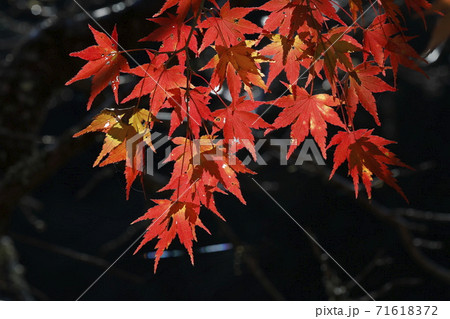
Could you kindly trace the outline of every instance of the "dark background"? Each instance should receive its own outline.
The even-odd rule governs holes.
[[[103,108],[114,104],[110,88],[105,90],[95,101],[93,110],[86,112],[85,107],[90,90],[90,80],[81,81],[69,87],[63,86],[85,63],[68,55],[95,43],[87,23],[99,29],[73,1],[38,1],[10,0],[0,5],[0,298],[8,300],[74,300],[137,238],[147,224],[128,225],[150,206],[148,198],[165,198],[155,192],[169,179],[170,167],[165,167],[152,177],[145,177],[145,195],[139,183],[135,184],[129,201],[125,200],[123,165],[92,169],[92,164],[101,148],[102,136],[91,135],[76,139],[70,137],[87,124],[91,118]],[[450,49],[448,43],[440,48],[439,58],[424,67],[429,79],[418,73],[402,68],[399,73],[398,92],[376,95],[382,124],[374,133],[399,142],[390,148],[416,171],[394,169],[395,173],[410,202],[409,206],[393,189],[375,180],[372,203],[367,202],[364,191],[356,201],[345,169],[338,170],[339,175],[328,182],[329,169],[312,165],[295,166],[292,160],[288,166],[279,166],[278,148],[263,147],[268,166],[249,166],[259,173],[255,178],[377,300],[447,300],[450,296],[450,232],[449,163]],[[154,241],[133,256],[134,246],[83,296],[83,300],[353,300],[368,298],[248,176],[240,176],[241,188],[247,201],[246,207],[232,196],[217,196],[217,206],[228,222],[223,222],[208,212],[202,212],[202,220],[212,233],[211,237],[200,229],[195,247],[231,242],[234,249],[213,253],[196,252],[194,268],[177,239],[170,247],[170,251],[183,251],[182,256],[162,259],[157,273],[153,275],[153,260],[144,256],[153,249]],[[163,1],[98,1],[78,1],[91,14],[109,13],[96,19],[109,32],[117,24],[120,44],[126,48],[138,48],[137,40],[148,34],[156,26],[145,20],[159,10]],[[419,18],[407,19],[409,33],[419,35],[411,43],[420,52],[424,50],[435,21],[435,16],[429,16],[427,31]],[[357,124],[359,128],[373,127],[374,123],[366,113],[358,111]],[[120,88],[121,99],[130,91],[135,82],[126,80]],[[274,86],[272,95],[259,98],[274,99],[282,88]],[[265,117],[270,123],[279,111],[274,108]],[[279,130],[274,137],[289,137],[289,130]],[[256,1],[239,1],[240,6],[258,5]],[[248,17],[257,23],[262,15],[255,13]]]

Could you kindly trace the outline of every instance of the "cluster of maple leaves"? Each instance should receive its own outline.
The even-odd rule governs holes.
[[[135,101],[133,106],[106,109],[96,116],[90,125],[75,136],[91,132],[103,132],[105,136],[103,147],[94,165],[100,166],[125,161],[126,190],[127,196],[134,181],[143,174],[141,168],[146,158],[142,148],[127,149],[127,141],[142,142],[153,149],[151,131],[161,109],[172,109],[169,133],[170,137],[182,123],[186,122],[185,137],[176,136],[171,140],[176,146],[166,160],[175,162],[169,183],[159,191],[172,191],[170,198],[154,200],[155,205],[136,221],[153,220],[138,248],[157,237],[155,270],[164,251],[177,235],[193,260],[193,242],[196,238],[196,225],[206,230],[199,217],[201,206],[221,217],[214,200],[215,193],[231,193],[245,204],[237,177],[238,173],[255,174],[236,157],[237,150],[244,148],[256,159],[253,129],[265,129],[266,133],[284,127],[290,127],[291,144],[287,157],[311,134],[325,158],[328,149],[335,146],[332,175],[346,161],[357,195],[361,179],[370,199],[372,178],[376,176],[398,191],[406,199],[388,166],[392,165],[408,167],[385,147],[393,142],[372,134],[374,129],[354,129],[355,112],[361,107],[371,115],[376,125],[380,125],[374,93],[394,91],[399,64],[421,72],[416,62],[421,58],[408,43],[409,39],[404,33],[402,12],[394,0],[349,0],[347,8],[341,8],[332,0],[271,0],[258,7],[231,7],[228,0],[220,7],[214,0],[167,0],[159,12],[148,20],[158,25],[157,29],[140,40],[160,43],[159,50],[145,49],[149,62],[133,68],[129,66],[130,53],[119,46],[116,27],[110,36],[89,26],[98,44],[70,55],[89,61],[66,85],[92,76],[92,88],[87,107],[89,111],[96,96],[111,83],[117,105]],[[285,76],[286,94],[273,101],[255,101],[252,91],[256,86],[267,92],[281,73]],[[130,94],[120,102],[118,93],[121,72],[141,78]],[[264,104],[281,108],[281,112],[272,124],[267,123],[254,111]],[[431,5],[425,0],[405,0],[406,6],[423,17]],[[255,10],[269,14],[261,27],[244,18]],[[317,78],[329,82],[330,94],[314,94],[314,82]],[[193,61],[208,50],[216,53],[211,60],[199,70]],[[226,84],[232,101],[228,104],[216,93]],[[367,10],[376,16],[367,28],[360,25]],[[341,130],[327,143],[327,125],[337,126]],[[223,106],[213,111],[211,95],[217,95]],[[394,79],[393,87],[381,79],[388,72],[392,72]],[[267,80],[261,69],[261,63],[268,63]],[[141,98],[149,95],[149,105],[143,105]],[[203,81],[203,86],[192,85],[196,82]]]

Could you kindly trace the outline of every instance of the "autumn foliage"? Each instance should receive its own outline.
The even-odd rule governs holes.
[[[373,134],[373,128],[357,128],[356,116],[364,111],[371,115],[374,125],[382,125],[377,110],[376,93],[396,90],[397,75],[400,65],[421,72],[417,62],[422,59],[407,42],[412,38],[405,35],[403,11],[393,0],[349,0],[347,7],[341,8],[333,0],[271,0],[258,7],[232,7],[228,0],[220,7],[215,1],[195,0],[167,0],[159,12],[149,19],[157,28],[139,41],[158,43],[159,49],[124,49],[119,45],[116,27],[110,35],[90,27],[97,44],[70,55],[88,61],[68,84],[92,77],[92,89],[87,105],[88,111],[99,93],[111,84],[117,106],[103,110],[95,117],[90,125],[75,136],[91,132],[102,132],[105,136],[103,147],[94,165],[102,166],[124,161],[127,198],[134,181],[143,175],[146,152],[141,148],[127,148],[128,141],[144,143],[154,151],[159,151],[152,146],[152,135],[158,114],[163,109],[171,111],[170,127],[167,133],[175,146],[166,161],[174,163],[170,182],[160,190],[172,192],[166,199],[153,199],[155,205],[136,221],[152,220],[139,247],[156,238],[155,270],[164,251],[177,236],[193,259],[193,242],[196,238],[196,226],[207,230],[200,218],[200,210],[205,208],[222,218],[215,204],[216,193],[231,193],[245,205],[237,174],[255,174],[236,157],[237,150],[245,149],[256,159],[254,130],[262,129],[270,136],[271,131],[287,127],[290,131],[291,143],[287,156],[291,155],[310,134],[326,159],[328,149],[334,148],[332,176],[345,161],[348,165],[348,172],[353,181],[356,195],[362,182],[370,199],[372,178],[379,178],[406,198],[389,168],[393,166],[407,167],[386,147],[393,142]],[[282,96],[272,101],[257,101],[254,97],[255,89],[269,93],[272,86],[281,84],[285,90]],[[139,80],[133,90],[119,101],[120,74],[133,75]],[[422,18],[431,5],[425,0],[405,0],[406,9]],[[261,116],[274,105],[281,111],[273,123],[266,122]],[[133,53],[146,50],[147,62],[132,68],[128,64],[135,64]],[[263,25],[258,25],[245,17],[254,11],[266,16]],[[329,90],[320,92],[313,86],[318,81],[328,81]],[[224,87],[229,90],[231,102],[224,101],[218,92]],[[331,126],[336,134],[329,136]],[[367,16],[375,16],[371,22]]]

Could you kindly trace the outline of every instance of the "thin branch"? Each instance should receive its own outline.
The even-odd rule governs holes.
[[[79,131],[82,126],[90,120],[87,117],[82,123],[67,130],[53,147],[44,149],[10,167],[3,178],[0,182],[0,234],[5,232],[11,212],[18,204],[22,197],[43,183],[74,156],[95,141],[93,136],[83,136],[74,140],[72,137],[75,132]]]
[[[414,243],[414,238],[411,232],[413,230],[425,231],[426,229],[425,225],[416,224],[412,224],[404,219],[401,214],[398,213],[398,210],[386,207],[374,200],[369,200],[359,196],[355,201],[361,206],[376,216],[387,221],[395,227],[399,233],[401,241],[406,250],[414,261],[421,267],[432,275],[450,284],[450,269],[432,260],[421,251]],[[336,174],[328,183],[345,191],[346,195],[354,196],[353,186],[345,179]],[[330,171],[322,167],[316,166],[314,170],[308,169],[309,172],[314,172],[323,178],[324,181],[328,181],[329,172]]]
[[[384,284],[378,289],[374,291],[371,292],[371,295],[375,297],[374,298],[378,299],[383,296],[384,296],[395,288],[402,287],[413,287],[418,285],[422,283],[423,281],[422,279],[418,278],[399,278]],[[362,300],[369,300],[366,295],[359,299]]]
[[[437,212],[425,211],[420,210],[411,208],[400,208],[395,210],[396,213],[401,215],[415,219],[419,219],[428,221],[443,222],[450,222],[450,214],[448,213],[441,213]]]
[[[275,300],[281,301],[286,299],[270,280],[264,272],[255,258],[248,253],[242,253],[242,259],[251,272],[253,276],[257,279],[267,293]],[[232,243],[234,247],[243,247],[243,243],[239,238],[234,232],[229,225],[220,220],[218,223],[219,227]]]
[[[33,296],[28,283],[25,278],[25,270],[22,264],[20,264],[18,254],[13,242],[9,236],[2,236],[0,239],[0,272],[2,275],[0,278],[0,292],[8,294],[8,298],[13,298],[17,300],[34,300]]]
[[[16,233],[11,233],[11,236],[15,241],[47,251],[70,258],[82,263],[84,263],[103,269],[109,266],[111,262],[101,258],[84,253],[76,251],[70,248],[61,246],[32,237]],[[146,282],[143,278],[137,275],[121,269],[116,267],[111,269],[111,273],[117,276],[127,280],[136,284]]]

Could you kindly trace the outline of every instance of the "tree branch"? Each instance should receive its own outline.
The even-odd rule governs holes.
[[[110,266],[111,262],[101,258],[84,253],[76,251],[72,249],[51,243],[35,238],[16,233],[12,233],[11,237],[18,242],[41,249],[73,259],[79,262],[88,264],[99,268],[104,269]],[[143,278],[137,275],[121,269],[116,267],[114,267],[109,271],[113,274],[136,284],[146,282]]]
[[[426,231],[426,226],[415,223],[411,223],[403,218],[399,212],[405,211],[405,209],[400,210],[388,208],[374,200],[369,200],[359,196],[355,201],[362,207],[379,218],[387,221],[395,227],[399,234],[403,245],[410,256],[420,267],[428,272],[435,277],[450,284],[450,269],[435,262],[425,255],[413,242],[413,236],[410,230]],[[328,183],[330,171],[322,167],[316,166],[313,170],[309,167],[307,171],[315,173],[322,177],[322,180],[333,186],[345,191],[346,194],[352,197],[354,196],[354,192],[352,184],[345,179],[336,174]],[[436,220],[447,218],[446,214],[438,213],[434,213],[431,215]],[[414,210],[417,216],[426,216],[420,213],[420,211]]]

